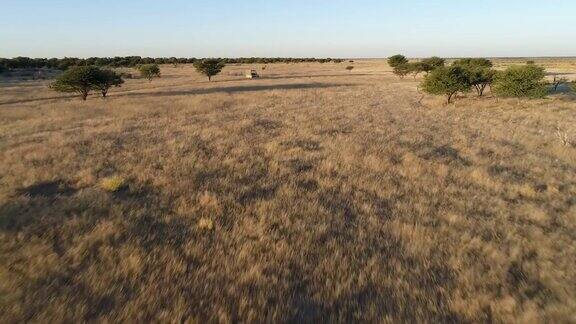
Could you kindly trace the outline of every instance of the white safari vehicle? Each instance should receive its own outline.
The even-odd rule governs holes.
[[[253,79],[258,78],[260,77],[256,71],[256,70],[253,69],[249,71],[246,74],[246,78],[249,79]]]

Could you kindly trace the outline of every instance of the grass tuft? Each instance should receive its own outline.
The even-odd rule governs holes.
[[[108,177],[101,180],[100,183],[100,187],[104,190],[108,192],[116,192],[120,190],[125,187],[126,181],[125,183],[125,179],[119,176],[111,176],[113,177]]]

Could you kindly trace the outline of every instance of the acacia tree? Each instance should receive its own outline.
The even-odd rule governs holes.
[[[403,65],[407,64],[408,62],[407,58],[405,56],[398,54],[388,58],[388,62],[389,66],[393,68]]]
[[[470,86],[464,69],[458,66],[451,66],[449,67],[439,67],[426,76],[421,86],[424,91],[431,94],[446,96],[447,104],[451,103],[453,97],[457,92],[469,92]]]
[[[445,61],[444,59],[439,57],[433,56],[434,57],[427,58],[422,60],[421,62],[423,69],[424,72],[429,73],[435,69],[441,67],[445,66]]]
[[[208,80],[211,81],[211,78],[221,72],[225,65],[223,61],[219,59],[205,59],[203,60],[199,60],[193,63],[193,65],[198,72],[208,77]]]
[[[544,80],[545,76],[545,71],[543,67],[531,64],[520,66],[509,66],[506,70],[496,74],[492,90],[498,95],[505,97],[513,97],[540,98],[545,97],[548,91]]]
[[[408,63],[408,67],[411,74],[412,72],[414,79],[418,76],[419,73],[426,72],[427,68],[425,64],[421,62],[416,62],[412,63]]]
[[[68,69],[57,78],[55,82],[50,85],[50,88],[59,92],[74,93],[74,92],[79,94],[83,100],[86,100],[90,92],[99,82],[101,75],[101,71],[99,68],[92,66],[76,66]]]
[[[160,68],[157,64],[142,64],[144,65],[140,65],[138,69],[142,77],[146,78],[150,82],[151,82],[153,78],[157,77],[159,78],[161,77],[161,73]]]
[[[120,87],[124,82],[120,74],[108,69],[100,70],[96,83],[94,84],[93,89],[100,92],[104,98],[106,97],[108,92],[111,87]]]
[[[496,73],[492,68],[492,61],[482,58],[466,58],[454,61],[453,66],[458,66],[464,69],[466,75],[468,79],[468,83],[474,88],[476,92],[479,97],[483,96],[483,94],[488,85],[492,84]]]
[[[398,76],[402,79],[411,72],[411,66],[409,63],[405,63],[397,66],[393,68],[393,73]]]

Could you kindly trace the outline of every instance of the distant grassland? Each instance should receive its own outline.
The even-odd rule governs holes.
[[[161,80],[130,79],[122,88],[113,88],[108,99],[91,96],[87,102],[48,90],[49,80],[23,81],[0,80],[0,322],[154,321],[241,322],[574,322],[576,311],[576,94],[560,93],[534,101],[461,96],[453,105],[444,105],[442,98],[421,95],[416,78],[397,79],[383,60],[356,60],[352,63],[268,64],[264,71],[259,64],[229,66],[210,84],[189,65],[163,66]],[[575,80],[576,67],[573,60],[536,59],[536,63]],[[254,67],[264,78],[245,81],[242,73]],[[523,62],[496,59],[497,66]]]

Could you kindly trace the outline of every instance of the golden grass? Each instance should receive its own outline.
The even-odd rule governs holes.
[[[111,177],[107,177],[101,180],[100,185],[100,187],[106,191],[111,192],[116,192],[118,191],[125,186],[125,180],[121,177],[117,176],[113,176]]]
[[[0,85],[0,322],[157,321],[284,322],[288,321],[385,322],[574,322],[576,310],[576,199],[576,148],[559,140],[556,129],[576,137],[576,105],[572,93],[533,101],[464,97],[446,107],[441,98],[420,95],[414,79],[398,80],[381,60],[356,61],[350,74],[344,64],[268,64],[264,72],[257,66],[230,66],[210,84],[189,66],[163,67],[161,80],[130,80],[121,88],[112,90],[107,100],[92,97],[86,102],[50,92],[41,81]],[[101,189],[101,178],[122,174],[124,190],[113,195]],[[256,67],[265,77],[260,80],[243,80],[241,72]],[[562,61],[564,72],[573,73],[576,68]]]

